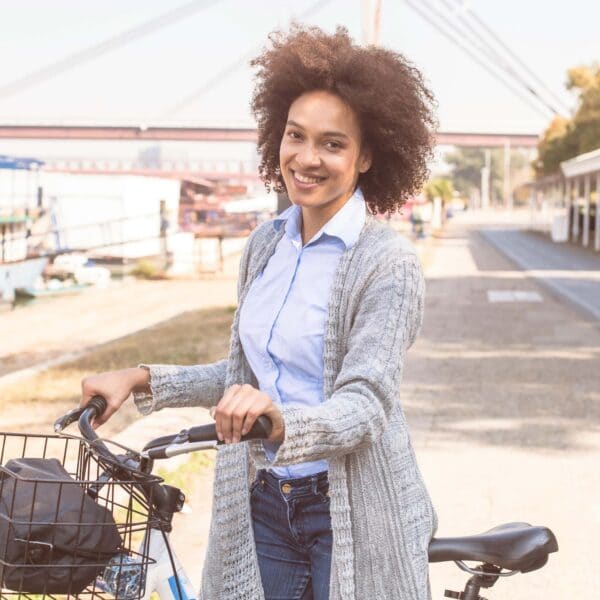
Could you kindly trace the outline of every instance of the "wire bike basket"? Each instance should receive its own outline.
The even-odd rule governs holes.
[[[157,527],[158,522],[152,507],[152,489],[161,479],[138,470],[139,455],[128,450],[130,468],[126,460],[117,462],[98,453],[94,442],[71,436],[0,433],[0,598],[71,598],[75,597],[137,600],[143,598],[146,570],[152,561],[149,556],[149,529]]]

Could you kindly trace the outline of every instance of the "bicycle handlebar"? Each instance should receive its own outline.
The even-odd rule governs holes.
[[[56,420],[54,424],[54,431],[59,434],[67,427],[76,421],[78,421],[79,430],[86,441],[90,442],[99,454],[104,458],[110,461],[120,462],[118,458],[113,454],[95,432],[91,424],[93,420],[103,413],[106,410],[107,404],[106,400],[101,396],[97,395],[92,397],[88,403],[83,407],[75,408]]]
[[[144,457],[151,459],[161,459],[196,450],[214,448],[225,443],[218,440],[215,424],[207,424],[182,431],[178,434],[156,438],[144,446],[142,453]],[[263,415],[257,419],[249,432],[241,437],[241,441],[247,441],[257,439],[268,439],[272,429],[272,422],[267,416]]]
[[[145,445],[143,449],[144,451],[161,446],[166,446],[175,443],[217,442],[220,446],[222,442],[218,441],[215,424],[210,424],[197,426],[184,430],[179,433],[160,437],[152,440]],[[272,425],[270,419],[263,415],[258,418],[251,429],[246,435],[242,436],[241,441],[247,441],[253,439],[265,439],[269,437],[272,429]]]
[[[203,449],[213,448],[224,443],[218,440],[215,423],[192,427],[177,434],[160,437],[150,441],[143,449],[142,455],[146,458],[165,458],[186,452]],[[102,396],[96,395],[84,406],[72,410],[55,421],[54,426],[55,433],[60,433],[69,425],[77,421],[82,437],[90,442],[99,455],[110,461],[122,463],[120,459],[112,453],[95,432],[91,424],[93,420],[99,416],[106,410],[107,402]],[[257,439],[268,439],[272,429],[272,424],[268,416],[262,415],[255,422],[249,433],[241,437],[241,441],[247,441]]]

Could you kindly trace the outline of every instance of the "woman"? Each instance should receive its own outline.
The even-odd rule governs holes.
[[[370,215],[395,211],[423,184],[432,143],[432,97],[418,72],[399,55],[380,48],[355,46],[343,27],[331,36],[318,29],[294,26],[290,32],[271,35],[272,46],[251,63],[259,70],[252,106],[259,128],[260,173],[267,186],[286,191],[293,205],[278,217],[258,227],[250,237],[241,259],[238,289],[239,305],[233,322],[229,358],[207,366],[146,366],[85,378],[82,403],[99,392],[110,404],[99,425],[118,409],[132,391],[139,410],[145,414],[167,406],[211,406],[219,437],[227,443],[217,453],[212,521],[202,587],[203,600],[278,599],[418,600],[429,598],[427,546],[437,526],[435,513],[419,472],[398,397],[405,353],[415,338],[422,319],[423,281],[419,263],[410,244]],[[274,426],[269,442],[237,443],[261,413],[270,416]]]

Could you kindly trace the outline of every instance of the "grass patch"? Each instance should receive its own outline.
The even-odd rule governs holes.
[[[26,382],[20,381],[3,387],[0,393],[0,400],[3,406],[14,404],[22,405],[60,403],[75,403],[79,401],[81,379],[87,375],[134,366],[142,362],[152,364],[199,364],[212,362],[227,356],[230,331],[235,307],[225,307],[190,311],[164,322],[96,348],[77,360],[49,369],[30,378]]]
[[[188,459],[177,467],[171,470],[166,467],[161,467],[156,470],[155,474],[163,478],[166,483],[185,491],[189,486],[189,482],[200,473],[215,469],[214,468],[216,452],[196,452],[189,455]]]
[[[148,260],[139,260],[131,272],[131,274],[141,279],[156,280],[167,278],[164,270],[160,269],[155,262]]]

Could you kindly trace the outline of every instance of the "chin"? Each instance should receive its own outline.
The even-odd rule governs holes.
[[[323,204],[322,200],[308,196],[299,195],[295,197],[290,197],[291,204],[297,205],[301,207],[317,207]]]

